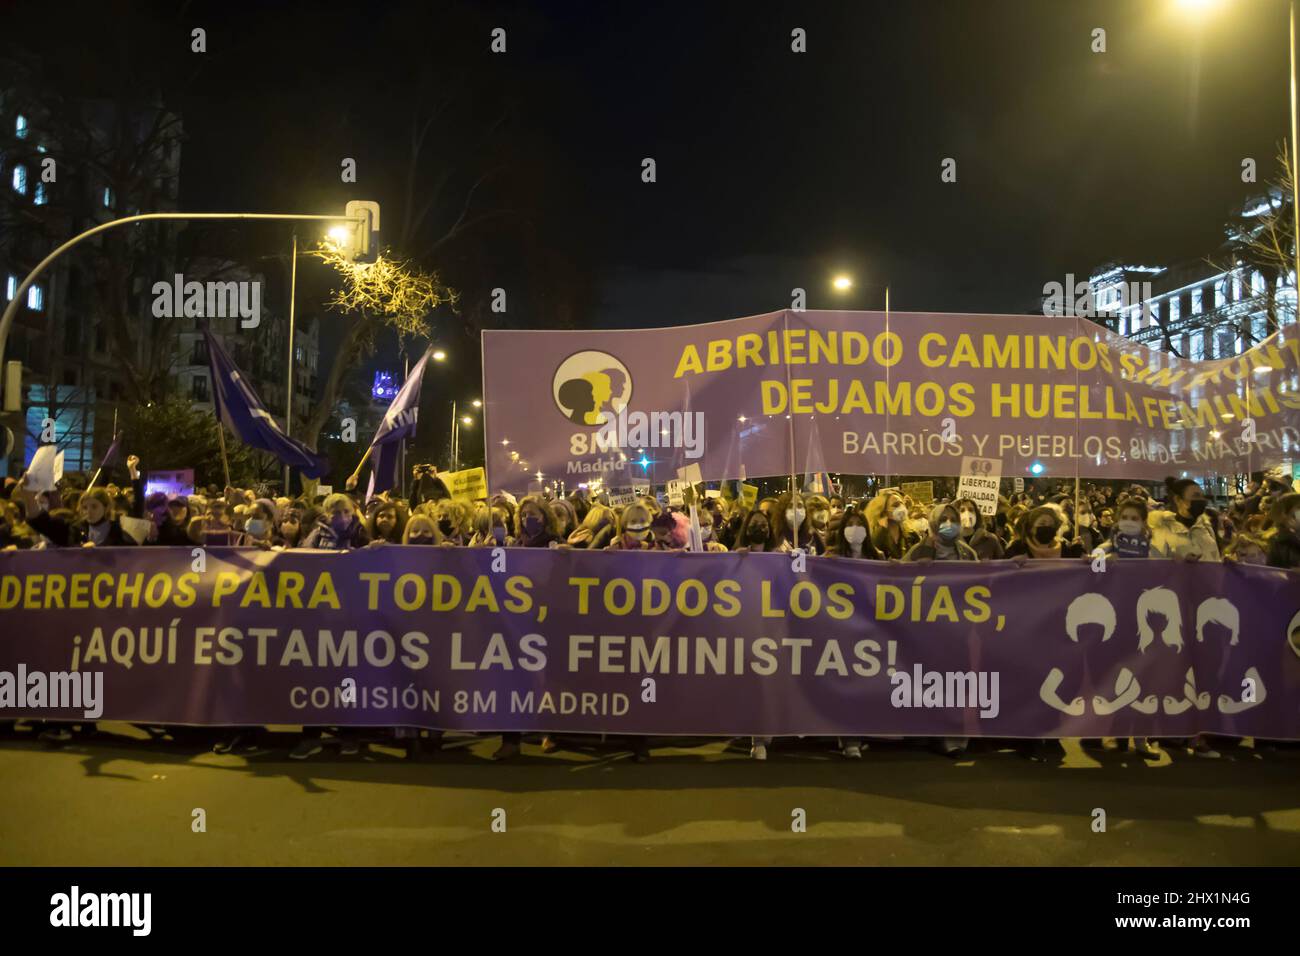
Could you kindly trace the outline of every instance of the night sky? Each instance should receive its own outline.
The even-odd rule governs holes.
[[[472,235],[424,262],[462,290],[480,325],[620,327],[709,321],[785,308],[795,285],[809,290],[808,307],[880,308],[888,281],[894,308],[923,311],[1024,312],[1034,308],[1043,284],[1115,259],[1157,264],[1206,255],[1221,241],[1223,220],[1255,188],[1240,182],[1241,158],[1257,158],[1261,181],[1275,175],[1277,148],[1288,132],[1287,5],[1281,0],[1227,0],[1197,27],[1176,1],[893,0],[837,3],[332,3],[106,4],[61,6],[56,25],[46,4],[21,3],[12,22],[27,48],[59,64],[62,85],[92,94],[124,79],[155,77],[186,124],[182,209],[332,210],[349,198],[378,198],[384,205],[386,241],[400,215],[411,110],[419,90],[458,90],[420,172],[419,198],[445,167],[453,170],[436,216],[450,223],[477,174],[498,169],[476,196],[477,209],[500,212]],[[439,337],[458,352],[476,353],[477,334],[449,316],[440,320]],[[494,285],[511,294],[507,316],[486,315],[482,305]],[[839,269],[853,274],[859,285],[848,297],[833,296],[827,281]],[[337,171],[344,155],[359,160],[359,184],[342,185]],[[208,29],[208,53],[189,53],[191,27]],[[489,31],[507,30],[507,54],[491,54]],[[657,160],[658,183],[640,181],[642,158]],[[957,183],[939,181],[944,157],[957,159]],[[808,53],[790,52],[794,27],[806,29]],[[1105,27],[1107,53],[1090,51],[1094,27]],[[249,247],[277,241],[250,232]]]

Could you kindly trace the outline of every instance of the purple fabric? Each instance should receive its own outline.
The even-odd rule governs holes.
[[[483,333],[488,486],[525,492],[531,481],[561,479],[570,487],[600,476],[609,488],[675,479],[679,468],[698,460],[704,481],[811,471],[858,474],[958,475],[965,455],[1000,459],[1003,478],[1025,477],[1038,461],[1048,477],[1162,479],[1165,475],[1252,472],[1289,458],[1300,442],[1300,325],[1290,325],[1243,356],[1199,363],[1147,348],[1082,318],[903,313],[786,311],[709,324],[645,330],[490,330]],[[647,444],[591,449],[600,419],[616,413],[622,401],[629,413],[698,411],[704,415],[704,457],[692,460],[681,447],[652,447],[660,429],[647,436]],[[739,367],[739,339],[745,337],[762,364]],[[786,334],[791,337],[791,363],[769,361]],[[840,348],[833,363],[819,344],[834,333]],[[1050,345],[1064,348],[1064,369],[1057,368]],[[1254,442],[1243,421],[1253,414]],[[1004,351],[1014,340],[1019,358]],[[815,338],[819,362],[810,363]],[[1024,368],[1032,344],[1033,368]],[[692,346],[701,364],[691,367]]]
[[[347,553],[208,549],[204,571],[193,571],[191,549],[98,549],[0,553],[0,672],[68,671],[75,656],[81,670],[104,672],[104,719],[183,724],[320,724],[685,735],[1186,736],[1201,732],[1300,739],[1300,659],[1287,637],[1300,628],[1300,573],[1225,564],[1134,561],[1098,574],[1083,560],[909,565],[814,557],[797,573],[789,555],[506,549],[504,571],[491,550],[388,546]],[[947,696],[927,708],[924,695],[895,684],[890,672],[910,675],[927,672],[998,674],[996,716]],[[9,702],[0,717],[73,718],[75,713],[17,709]],[[1135,680],[1140,686],[1110,714],[1103,712]],[[356,704],[345,703],[349,677],[355,684]]]

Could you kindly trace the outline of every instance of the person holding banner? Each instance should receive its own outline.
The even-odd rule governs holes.
[[[940,503],[933,506],[928,519],[928,526],[931,530],[926,538],[912,546],[902,560],[910,562],[937,560],[960,560],[979,561],[979,554],[961,538],[961,520],[956,506],[950,503]]]
[[[799,492],[787,491],[778,498],[770,514],[774,519],[774,535],[777,542],[772,550],[787,553],[798,547],[810,554],[818,555],[824,552],[824,545],[819,542],[813,534],[804,499]]]
[[[539,547],[554,547],[564,541],[559,532],[559,522],[555,512],[547,501],[539,495],[527,495],[521,500],[516,516],[516,522],[514,546],[534,548]]]
[[[648,550],[652,548],[651,539],[651,514],[647,506],[639,501],[626,506],[620,516],[615,537],[606,548],[610,550]]]
[[[877,494],[866,507],[866,515],[871,532],[872,543],[883,559],[901,560],[917,539],[904,528],[909,516],[901,495],[895,492]]]
[[[133,546],[135,541],[123,531],[115,514],[112,497],[106,488],[93,488],[82,495],[78,503],[78,518],[70,522],[38,507],[32,508],[33,496],[28,502],[28,525],[51,542],[56,547]],[[25,476],[19,480],[16,492],[26,494],[24,487]]]
[[[739,553],[773,551],[776,546],[776,535],[767,515],[762,510],[756,509],[744,516],[739,532],[736,537],[736,547],[732,549]]]
[[[404,530],[407,520],[406,506],[400,502],[383,501],[373,508],[366,524],[371,546],[402,543]]]
[[[597,503],[591,505],[578,528],[570,535],[566,542],[567,546],[580,549],[598,550],[607,547],[615,534],[617,517],[614,511],[607,506]]]
[[[955,503],[959,513],[962,540],[972,548],[981,560],[999,560],[1004,557],[1005,549],[1000,539],[986,528],[984,518],[976,503],[968,498],[960,498]]]
[[[859,511],[855,509],[844,512],[834,534],[832,535],[826,552],[826,556],[874,560],[882,560],[880,553],[869,538],[868,519]]]
[[[1064,543],[1063,536],[1066,525],[1059,509],[1051,505],[1040,505],[1025,513],[1017,523],[1017,539],[1006,549],[1005,557],[1023,561],[1027,559],[1077,558],[1086,556],[1082,546],[1077,542]]]
[[[324,500],[321,515],[315,528],[308,535],[302,547],[329,550],[349,550],[368,546],[370,539],[364,523],[358,519],[355,506],[351,498],[342,493],[333,493]]]
[[[716,517],[716,509],[705,507],[698,512],[699,528],[704,550],[708,552],[725,552],[729,549],[716,539],[715,532],[717,524]]]
[[[1207,501],[1201,487],[1192,478],[1176,479],[1169,477],[1164,481],[1168,492],[1166,501],[1172,510],[1155,510],[1150,513],[1148,521],[1152,532],[1151,547],[1154,555],[1162,558],[1190,561],[1204,560],[1214,562],[1222,561],[1217,537],[1210,519],[1206,514]]]
[[[1290,493],[1278,498],[1273,504],[1270,515],[1274,530],[1269,542],[1267,562],[1270,567],[1289,569],[1300,569],[1300,494]]]

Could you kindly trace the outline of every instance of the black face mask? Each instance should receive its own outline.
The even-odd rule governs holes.
[[[769,529],[761,525],[757,524],[752,526],[748,529],[747,536],[749,541],[757,543],[766,541],[769,536]]]
[[[1036,542],[1045,546],[1050,545],[1056,538],[1056,529],[1049,526],[1039,526],[1033,530],[1033,536]]]
[[[446,537],[451,537],[453,530],[453,525],[452,520],[445,518],[439,520],[439,527],[442,533]]]
[[[1188,507],[1191,518],[1197,518],[1206,511],[1207,501],[1204,499],[1196,499],[1189,502]]]

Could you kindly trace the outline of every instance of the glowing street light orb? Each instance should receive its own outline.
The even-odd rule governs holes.
[[[447,356],[444,350],[438,350],[432,353],[432,358],[436,361],[440,362],[445,360]]]
[[[853,286],[853,281],[848,275],[837,275],[832,281],[832,286],[836,291],[843,292],[850,290]]]

